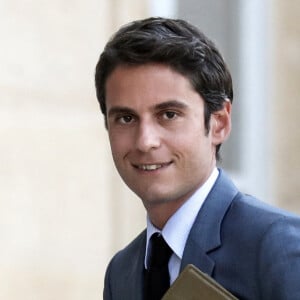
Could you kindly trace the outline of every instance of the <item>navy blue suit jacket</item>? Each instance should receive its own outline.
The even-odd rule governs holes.
[[[300,218],[265,204],[250,196],[241,194],[221,170],[220,175],[199,212],[188,238],[183,255],[181,266],[181,270],[188,264],[193,264],[212,277],[228,290],[240,299],[263,300],[300,300]],[[144,259],[145,253],[146,231],[144,231],[125,248],[116,254],[111,261],[106,271],[104,293],[104,300],[142,300]]]

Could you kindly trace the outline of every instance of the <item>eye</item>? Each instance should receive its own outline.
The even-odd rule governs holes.
[[[162,114],[163,119],[167,120],[171,120],[176,118],[178,115],[176,112],[172,111],[167,111]]]
[[[119,123],[124,124],[128,124],[134,121],[132,120],[134,119],[133,116],[129,115],[124,115],[119,117],[118,116],[117,120]]]

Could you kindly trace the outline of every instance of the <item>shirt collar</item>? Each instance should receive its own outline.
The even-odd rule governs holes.
[[[214,168],[213,172],[204,184],[199,188],[196,191],[170,218],[165,225],[162,231],[156,228],[151,222],[147,215],[147,238],[146,247],[145,262],[145,267],[147,267],[147,263],[149,252],[149,241],[152,235],[156,232],[161,233],[167,243],[171,248],[176,256],[180,259],[182,259],[184,248],[190,231],[199,211],[207,196],[212,188],[214,184],[217,179],[219,172],[217,168]]]

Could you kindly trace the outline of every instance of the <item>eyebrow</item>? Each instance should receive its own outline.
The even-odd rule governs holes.
[[[171,100],[169,101],[163,102],[158,104],[154,106],[155,110],[161,110],[171,108],[186,109],[187,107],[188,106],[184,103],[180,101],[176,100]]]
[[[154,106],[154,110],[163,110],[172,108],[185,109],[187,108],[187,105],[184,103],[180,101],[176,100],[171,100],[169,101],[163,102],[158,104]],[[110,117],[117,114],[136,114],[136,111],[128,107],[124,106],[114,106],[116,107],[112,107],[108,112],[108,117]]]
[[[110,117],[117,114],[136,114],[136,112],[132,109],[127,107],[119,106],[114,106],[116,107],[112,107],[108,112],[108,117]]]

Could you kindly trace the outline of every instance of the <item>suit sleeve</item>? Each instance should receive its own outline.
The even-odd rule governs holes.
[[[300,219],[291,217],[284,217],[272,224],[265,233],[261,242],[260,253],[258,258],[259,262],[258,278],[261,292],[261,299],[285,300],[288,299],[300,299]]]
[[[106,271],[104,283],[103,298],[103,300],[112,300],[112,296],[111,292],[110,281],[111,267],[112,261],[111,261],[108,266]]]

